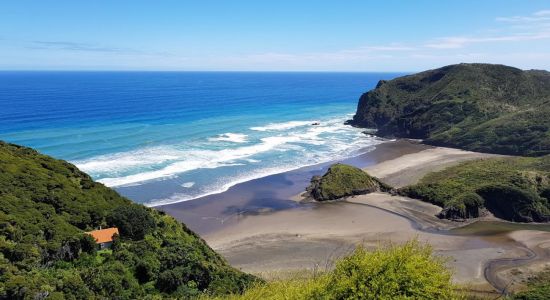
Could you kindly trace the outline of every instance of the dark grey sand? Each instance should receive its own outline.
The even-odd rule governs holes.
[[[291,200],[293,196],[302,193],[309,184],[310,178],[315,175],[322,175],[334,161],[326,163],[302,168],[253,180],[235,185],[225,192],[215,194],[184,202],[156,207],[158,209],[164,211],[182,221],[194,231],[202,235],[219,230],[234,223],[243,216],[289,209],[303,209],[309,206],[301,205]],[[370,152],[340,161],[363,168],[410,154],[433,148],[414,141],[401,140],[377,145],[375,149]]]

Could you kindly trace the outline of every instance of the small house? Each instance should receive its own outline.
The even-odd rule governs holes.
[[[88,232],[87,233],[91,235],[96,241],[99,247],[99,249],[106,249],[110,248],[113,242],[113,239],[114,235],[118,235],[119,233],[118,228],[114,227],[113,228],[109,228],[96,230]]]

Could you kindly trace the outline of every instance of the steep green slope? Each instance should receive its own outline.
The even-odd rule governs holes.
[[[456,147],[476,151],[529,156],[550,155],[550,73],[545,71],[526,71],[501,65],[479,64],[458,64],[401,77],[390,81],[380,81],[376,88],[361,96],[355,116],[349,121],[351,125],[378,129],[377,135],[426,139],[426,143],[435,145]]]
[[[332,200],[347,196],[370,193],[379,190],[384,190],[388,188],[378,180],[360,169],[355,167],[338,163],[331,166],[323,176],[315,176],[312,178],[311,183],[307,190],[314,199],[319,201]]]
[[[470,161],[425,176],[418,184],[404,188],[398,191],[402,194],[438,205],[444,208],[440,216],[445,218],[458,219],[477,217],[482,213],[482,209],[486,208],[496,216],[510,221],[527,222],[550,222],[550,154],[539,158],[519,157],[494,158]]]
[[[187,297],[205,292],[210,294],[237,293],[256,279],[232,268],[196,235],[173,218],[125,199],[112,190],[98,183],[69,163],[43,155],[31,149],[0,142],[0,299],[92,299],[99,298],[134,299],[154,296]],[[96,251],[95,242],[85,232],[99,226],[118,226],[122,235],[115,240],[112,250]]]

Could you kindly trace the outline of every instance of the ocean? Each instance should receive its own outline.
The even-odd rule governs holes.
[[[115,189],[137,202],[152,206],[185,201],[221,192],[238,183],[307,166],[361,154],[373,148],[381,140],[364,134],[364,130],[343,125],[354,113],[360,95],[375,86],[379,80],[393,78],[403,74],[385,73],[300,73],[268,72],[0,72],[0,140],[32,147],[46,154],[71,162],[100,182]]]

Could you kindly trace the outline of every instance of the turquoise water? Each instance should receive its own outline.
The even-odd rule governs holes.
[[[70,161],[102,183],[126,191],[134,186],[142,187],[161,181],[170,181],[170,191],[157,194],[153,193],[135,200],[150,205],[155,205],[188,200],[225,190],[236,183],[309,165],[341,158],[367,150],[380,141],[362,134],[361,130],[342,124],[353,115],[360,94],[375,86],[379,79],[390,79],[401,74],[377,73],[250,73],[228,72],[0,72],[0,139],[32,147],[50,155]]]

